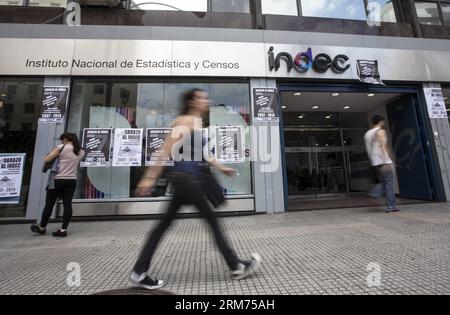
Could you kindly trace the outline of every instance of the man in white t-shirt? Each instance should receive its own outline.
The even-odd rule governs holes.
[[[396,200],[394,186],[394,165],[392,155],[389,148],[387,132],[384,128],[385,120],[381,115],[375,115],[372,119],[372,128],[366,133],[364,137],[366,149],[372,166],[375,170],[378,179],[380,183],[376,185],[369,195],[375,198],[380,198],[385,192],[387,208],[386,212],[397,212],[399,211],[396,206]]]

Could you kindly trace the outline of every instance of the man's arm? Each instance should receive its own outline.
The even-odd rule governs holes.
[[[383,129],[379,131],[377,136],[381,146],[382,152],[387,156],[389,156],[393,161],[393,156],[391,152],[391,150],[389,146],[389,143],[386,130]]]

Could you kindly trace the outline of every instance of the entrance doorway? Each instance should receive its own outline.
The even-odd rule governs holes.
[[[342,130],[338,128],[303,128],[289,127],[285,129],[286,153],[286,165],[288,176],[289,194],[294,196],[312,198],[310,197],[330,196],[347,193],[349,188],[346,178],[345,165],[345,160],[342,135]]]
[[[400,204],[434,199],[430,181],[428,161],[420,137],[403,139],[404,130],[423,135],[414,116],[418,114],[415,108],[414,99],[410,94],[392,91],[375,93],[363,91],[338,91],[334,90],[324,91],[312,91],[307,89],[281,90],[282,116],[283,120],[285,165],[285,190],[288,210],[293,210],[367,206],[367,194],[374,185],[373,173],[365,149],[364,134],[370,127],[370,120],[376,114],[384,116],[387,121],[386,129],[393,140],[391,144],[394,155],[402,155],[409,149],[418,153],[397,163],[397,176],[395,186]],[[418,183],[410,184],[413,173],[421,173]],[[410,162],[420,169],[413,171],[407,166]],[[408,117],[406,123],[402,117]],[[426,193],[415,193],[420,190]]]

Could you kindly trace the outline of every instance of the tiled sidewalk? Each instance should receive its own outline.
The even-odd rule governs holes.
[[[268,215],[220,218],[236,251],[243,257],[254,251],[260,252],[264,260],[261,270],[252,277],[239,281],[231,280],[225,262],[216,248],[208,227],[201,219],[181,219],[176,221],[159,248],[151,270],[153,274],[166,281],[165,290],[178,294],[425,294],[450,294],[450,204],[425,204],[404,206],[399,214],[386,214],[378,209],[369,208],[329,210]],[[0,294],[90,294],[108,290],[128,287],[129,272],[147,233],[157,221],[144,221],[82,222],[72,224],[69,237],[65,239],[53,239],[49,233],[45,236],[37,236],[30,233],[28,225],[0,225]],[[66,269],[69,262],[77,262],[81,268],[81,286],[71,288],[66,281],[69,273]],[[368,287],[368,263],[376,263],[381,267],[380,286]]]

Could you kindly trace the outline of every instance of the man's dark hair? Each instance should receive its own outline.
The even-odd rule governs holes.
[[[373,116],[372,120],[372,124],[374,125],[378,125],[380,122],[385,121],[384,117],[380,115],[377,115]]]

